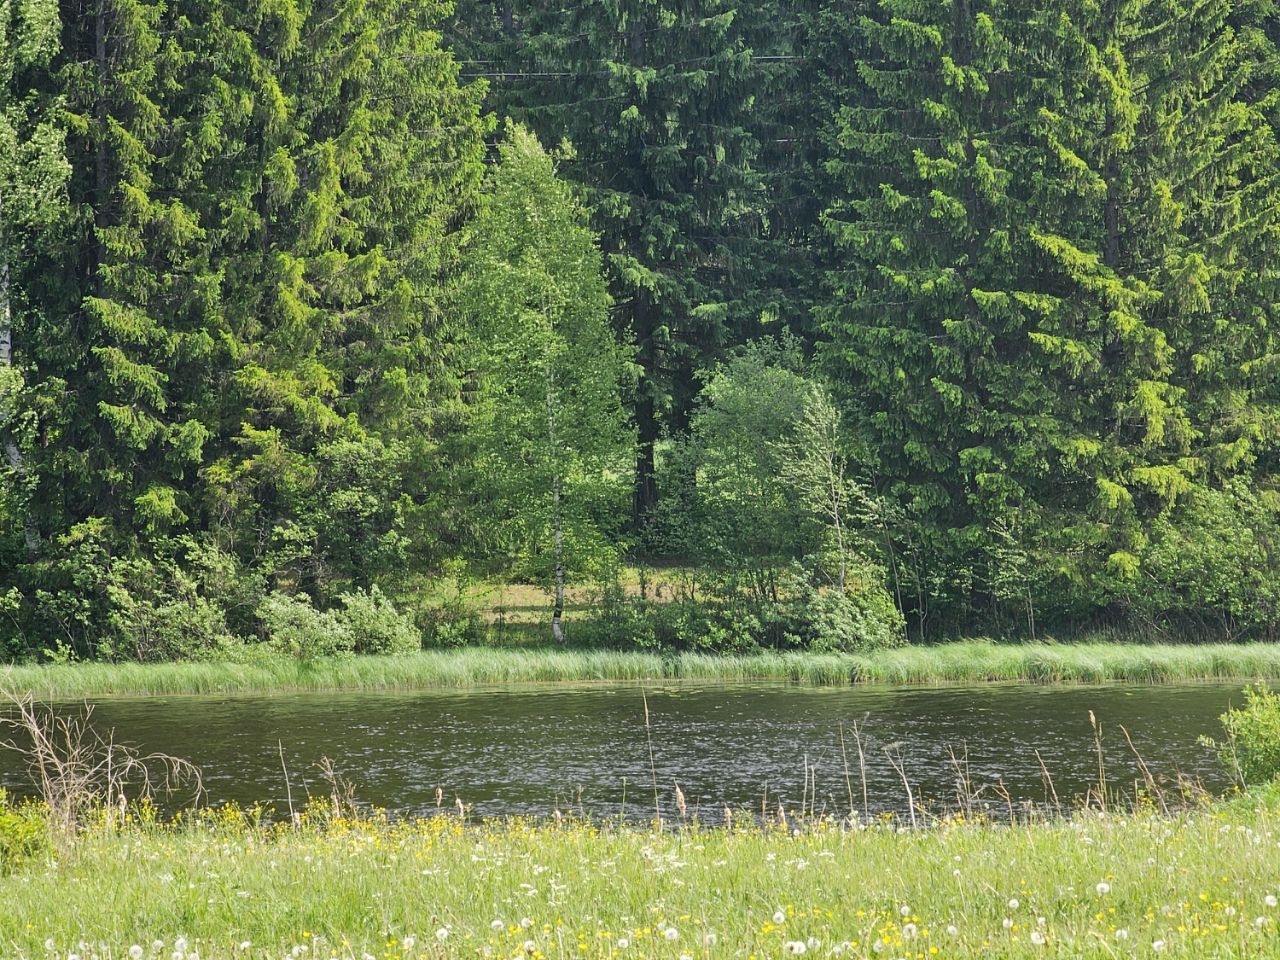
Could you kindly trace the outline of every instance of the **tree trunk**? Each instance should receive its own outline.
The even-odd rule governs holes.
[[[547,435],[552,466],[552,509],[554,576],[554,587],[555,595],[552,620],[552,632],[554,641],[559,644],[566,642],[563,624],[565,585],[562,489],[561,459],[558,448],[557,409],[554,371],[549,351],[544,368]]]
[[[560,645],[566,641],[562,623],[565,603],[565,574],[563,558],[563,529],[561,503],[561,479],[557,472],[553,482],[554,564],[554,582],[555,596],[552,623],[553,640]]]
[[[633,507],[633,521],[637,530],[645,527],[657,506],[656,467],[656,444],[660,430],[656,415],[654,399],[642,383],[641,389],[643,393],[637,404],[635,413],[638,435],[638,442]]]

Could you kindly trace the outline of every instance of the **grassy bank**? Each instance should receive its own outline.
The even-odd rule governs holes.
[[[139,826],[89,833],[69,855],[26,862],[0,880],[0,942],[9,957],[122,960],[136,943],[147,957],[221,958],[579,957],[782,957],[799,953],[861,957],[1098,957],[1166,955],[1201,958],[1278,957],[1280,815],[1273,806],[1238,803],[1169,818],[1145,814],[1013,826],[956,823],[913,833],[882,825],[855,831],[836,828],[653,831],[511,822],[465,827],[451,817],[404,824],[340,821],[292,830],[247,827],[230,815],[176,827]]]
[[[910,647],[864,655],[769,653],[742,656],[530,649],[511,650],[478,648],[383,657],[358,657],[312,661],[267,658],[253,663],[89,664],[0,667],[0,689],[30,692],[43,699],[172,694],[336,690],[365,691],[529,682],[600,681],[729,681],[774,680],[819,685],[863,683],[918,684],[997,682],[1073,683],[1280,679],[1280,644],[1215,645],[1061,644],[1038,643],[1003,645],[980,642],[961,642],[929,647]]]

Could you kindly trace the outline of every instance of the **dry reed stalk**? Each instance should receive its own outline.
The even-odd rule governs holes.
[[[38,706],[31,695],[0,690],[0,703],[8,702],[13,715],[0,718],[0,729],[12,730],[15,737],[0,742],[0,748],[15,752],[25,759],[34,784],[48,811],[51,831],[57,844],[65,849],[74,843],[85,817],[96,809],[105,812],[109,829],[125,818],[132,793],[134,802],[151,800],[159,789],[168,794],[184,786],[192,789],[196,803],[204,792],[200,769],[189,761],[161,753],[143,754],[135,748],[115,742],[113,730],[102,735],[92,725],[93,707],[86,704],[77,716],[57,716],[50,709]]]

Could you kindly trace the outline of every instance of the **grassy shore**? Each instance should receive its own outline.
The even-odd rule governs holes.
[[[626,958],[844,956],[872,958],[1175,956],[1205,958],[1280,957],[1278,848],[1280,811],[1264,801],[1241,801],[1169,817],[1144,812],[1015,826],[958,822],[905,833],[887,822],[858,830],[826,827],[655,831],[513,821],[468,827],[449,817],[409,823],[338,820],[290,829],[247,826],[233,814],[172,826],[136,825],[91,831],[70,853],[25,862],[0,879],[0,948],[7,957],[122,960],[136,944],[144,955],[165,958],[380,958],[400,960],[462,956]]]
[[[864,655],[769,653],[742,656],[530,649],[477,648],[384,657],[358,657],[316,661],[265,659],[250,663],[90,664],[0,667],[0,689],[29,692],[41,699],[60,700],[92,697],[339,690],[368,691],[532,682],[603,681],[782,681],[816,685],[877,684],[934,684],[996,682],[1074,683],[1280,679],[1280,644],[1148,645],[1109,643],[1003,645],[971,641],[924,647],[910,647]]]

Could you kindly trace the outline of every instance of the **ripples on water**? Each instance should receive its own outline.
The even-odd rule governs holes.
[[[203,768],[210,801],[285,802],[279,750],[283,743],[294,793],[327,793],[316,765],[329,756],[363,801],[405,815],[433,811],[439,786],[449,807],[458,796],[479,816],[580,811],[593,816],[652,814],[654,773],[668,817],[678,783],[692,812],[714,820],[724,807],[776,810],[779,802],[797,810],[807,796],[818,812],[847,812],[849,802],[839,738],[843,726],[856,807],[863,806],[854,724],[861,729],[870,812],[906,809],[904,785],[885,755],[886,746],[900,751],[912,790],[927,803],[955,805],[957,776],[951,753],[967,757],[968,778],[980,789],[1002,784],[1015,803],[1046,801],[1038,751],[1063,801],[1082,796],[1097,777],[1097,761],[1089,711],[1103,724],[1108,779],[1131,788],[1140,771],[1119,727],[1123,725],[1157,777],[1189,776],[1217,790],[1226,785],[1211,753],[1196,743],[1200,734],[1217,732],[1217,718],[1239,688],[1234,685],[1068,687],[999,686],[928,689],[822,688],[760,685],[646,685],[653,746],[651,770],[640,685],[586,685],[370,694],[216,698],[194,697],[107,701],[95,706],[95,723],[146,749],[189,758]],[[21,791],[27,781],[13,755],[0,755],[0,784]]]

